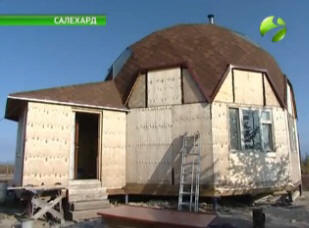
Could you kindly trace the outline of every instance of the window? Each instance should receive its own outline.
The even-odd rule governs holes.
[[[244,150],[267,151],[273,151],[272,128],[272,120],[271,111],[267,110],[255,110],[247,109],[229,108],[230,124],[230,146],[232,150]]]
[[[290,145],[291,151],[295,151],[297,150],[296,145],[297,141],[296,143],[296,132],[295,128],[294,119],[291,115],[288,115],[288,121],[289,133]]]
[[[263,149],[267,151],[273,151],[272,132],[272,125],[271,112],[269,111],[262,111],[261,114],[261,124],[262,130],[261,132],[263,145]]]
[[[230,123],[230,133],[231,131],[230,138],[231,148],[236,150],[240,150],[241,149],[240,145],[241,146],[239,124],[239,110],[235,108],[231,108],[229,109]]]

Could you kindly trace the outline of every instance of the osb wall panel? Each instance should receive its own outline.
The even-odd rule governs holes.
[[[149,108],[147,109],[134,109],[128,114],[127,119],[127,183],[150,184],[175,184],[179,183],[180,154],[180,150],[182,143],[182,136],[186,133],[190,134],[198,130],[201,134],[202,140],[201,162],[202,178],[201,184],[207,182],[208,185],[211,182],[205,178],[212,175],[205,171],[211,172],[209,168],[211,161],[210,143],[211,139],[210,133],[209,106],[202,104],[191,104],[189,105],[181,105]],[[174,173],[174,181],[172,178]]]
[[[201,94],[200,90],[190,74],[187,69],[183,69],[182,71],[183,83],[183,99],[184,103],[194,103],[206,101],[203,95]]]
[[[275,152],[269,152],[237,151],[230,151],[229,146],[229,123],[228,108],[226,104],[220,103],[213,103],[212,108],[212,131],[214,156],[213,161],[215,165],[214,173],[215,177],[215,183],[217,192],[244,190],[252,188],[281,187],[287,184],[289,171],[288,143],[287,138],[287,130],[285,122],[285,116],[284,111],[280,108],[273,108],[273,124],[274,144]],[[221,130],[223,129],[228,129],[225,131]]]
[[[232,77],[232,72],[233,71],[229,70],[228,74],[225,79],[220,88],[214,100],[215,101],[229,102],[233,102],[233,94]]]
[[[155,107],[157,108],[143,109],[135,109],[128,113],[127,120],[127,168],[127,183],[171,183],[171,161],[172,149],[171,145],[172,137],[172,132],[171,130],[172,126],[171,107]]]
[[[291,88],[289,84],[287,84],[287,109],[289,113],[295,117],[294,109],[293,107],[294,103],[293,101]]]
[[[145,91],[146,87],[145,74],[140,74],[137,78],[135,82],[130,95],[129,98],[128,104],[129,108],[139,108],[146,107],[146,98]]]
[[[293,185],[294,184],[300,181],[301,179],[300,160],[299,155],[299,146],[297,141],[297,145],[296,150],[291,150],[291,146],[289,149],[290,149],[290,181]],[[296,120],[294,120],[295,130],[296,128],[296,135],[297,133],[297,127]]]
[[[267,107],[268,106],[275,106],[280,107],[280,105],[277,98],[276,97],[274,92],[267,78],[264,73],[263,77],[264,77],[265,96],[265,99]]]
[[[151,107],[163,105],[181,104],[181,96],[182,98],[181,91],[181,72],[180,68],[171,68],[173,69],[168,69],[152,71],[149,71],[147,75],[148,102],[148,106]]]
[[[102,143],[102,170],[101,174],[102,182],[104,187],[113,188],[120,188],[124,186],[126,181],[125,171],[126,169],[125,157],[126,155],[125,151],[126,139],[126,113],[122,112],[110,111],[103,110]]]
[[[187,133],[189,135],[193,135],[197,130],[200,134],[200,139],[199,139],[201,151],[200,180],[201,185],[209,186],[209,187],[213,185],[213,173],[214,165],[213,167],[212,146],[211,124],[210,109],[210,105],[203,103],[195,104],[179,106],[174,106],[172,110],[173,124],[172,133],[173,131],[173,153],[174,163],[173,167],[175,172],[176,183],[179,183],[180,177],[180,163],[181,159],[176,158],[181,154],[179,152],[182,145],[182,136]]]
[[[228,170],[229,162],[228,158],[229,156],[229,132],[227,106],[223,103],[213,102],[211,107],[212,117],[212,131],[213,153],[214,175],[214,179],[215,185],[222,185],[222,182],[229,178],[229,174]]]
[[[25,109],[19,117],[17,135],[16,147],[15,164],[14,173],[13,184],[16,186],[20,186],[22,183],[23,162],[24,146],[25,127],[26,115],[26,111]]]
[[[241,104],[263,105],[263,90],[262,73],[244,71],[238,70],[234,70],[234,84],[235,102]]]
[[[71,133],[73,129],[72,120],[74,117],[70,107],[64,106],[29,102],[28,106],[27,123],[24,164],[23,185],[53,185],[56,183],[67,184],[69,177],[69,157],[72,143],[71,142]]]

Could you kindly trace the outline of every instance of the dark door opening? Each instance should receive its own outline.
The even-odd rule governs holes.
[[[76,179],[94,179],[98,177],[97,172],[97,168],[99,137],[99,114],[82,113],[76,112],[75,125],[75,142],[74,177]]]

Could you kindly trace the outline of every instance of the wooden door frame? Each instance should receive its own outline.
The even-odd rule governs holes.
[[[76,148],[76,138],[78,133],[76,130],[76,125],[77,127],[76,121],[76,113],[83,113],[94,114],[98,115],[98,142],[97,161],[97,166],[96,179],[102,182],[102,178],[101,174],[102,170],[101,167],[102,161],[102,132],[103,110],[96,110],[84,108],[73,108],[74,116],[75,116],[74,121],[74,144],[73,142],[74,150],[74,155],[73,180],[77,180],[77,163],[78,154]],[[79,126],[78,128],[79,131]]]

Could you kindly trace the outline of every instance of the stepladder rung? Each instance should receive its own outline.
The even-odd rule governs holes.
[[[184,191],[179,193],[182,195],[191,195],[191,192],[188,192]],[[194,195],[195,195],[194,191],[193,194]]]
[[[199,156],[201,154],[197,153],[188,153],[184,156],[188,156],[186,157],[191,156]]]
[[[190,202],[182,202],[180,203],[181,205],[190,206]]]

